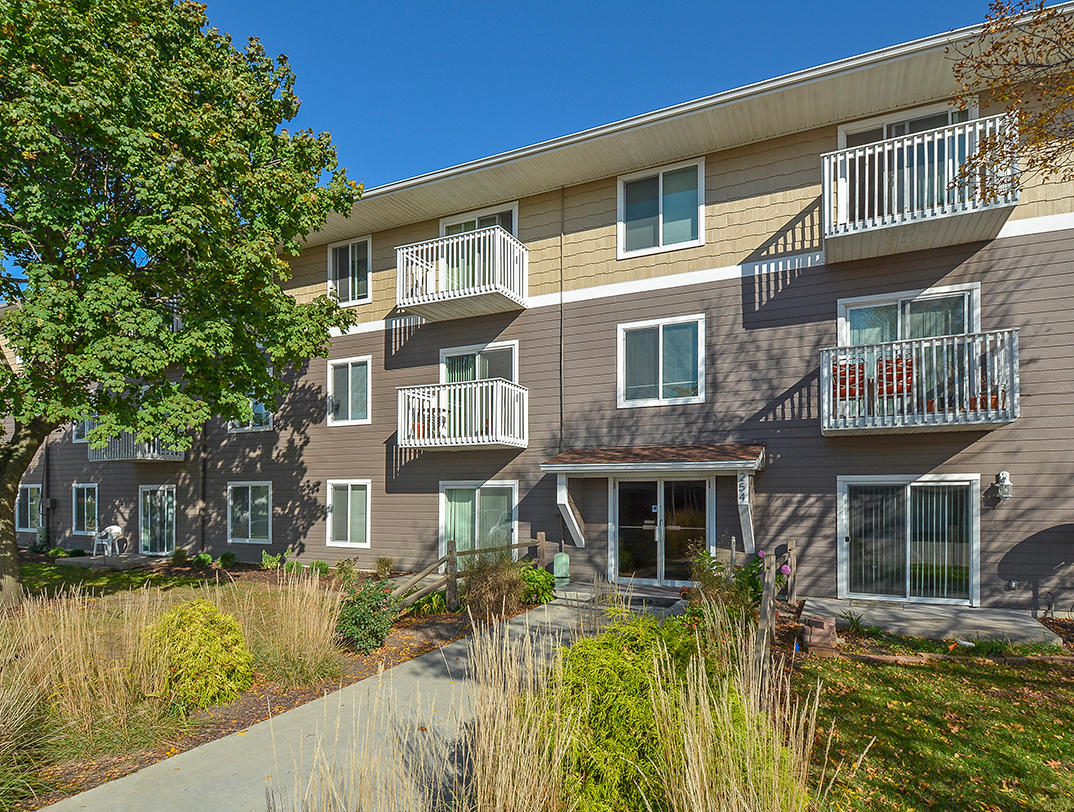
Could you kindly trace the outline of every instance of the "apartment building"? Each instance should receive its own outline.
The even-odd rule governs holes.
[[[988,101],[957,111],[946,46],[969,29],[877,51],[370,190],[349,216],[332,218],[293,261],[292,295],[304,300],[329,291],[356,314],[358,324],[333,338],[330,355],[307,363],[280,407],[245,426],[209,425],[184,455],[121,436],[104,449],[87,448],[82,426],[55,433],[25,478],[19,528],[47,524],[53,544],[87,539],[99,527],[117,523],[133,548],[163,555],[178,545],[252,560],[290,547],[303,560],[390,557],[402,568],[428,563],[451,537],[461,546],[493,546],[543,533],[566,542],[574,578],[678,586],[688,581],[691,550],[735,542],[741,554],[797,542],[802,594],[953,603],[1067,608],[1073,602],[1074,487],[1074,187],[1019,177],[1016,165],[997,171],[1021,181],[995,196],[982,194],[983,182],[952,183],[965,156],[1007,121]]]

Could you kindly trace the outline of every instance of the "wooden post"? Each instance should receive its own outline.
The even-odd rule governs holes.
[[[456,611],[459,605],[458,596],[458,560],[456,552],[456,543],[453,538],[446,541],[447,550],[446,573],[447,577],[447,581],[445,589],[445,599],[447,607],[449,611]]]
[[[735,536],[730,536],[730,572],[733,573],[736,561],[736,548],[737,544]]]
[[[797,601],[796,559],[796,543],[792,540],[788,542],[788,564],[790,571],[788,578],[788,600],[793,603]]]
[[[769,658],[768,649],[774,630],[774,604],[776,584],[776,564],[774,556],[770,554],[763,558],[763,585],[755,647],[755,664],[756,672],[762,680],[767,679],[767,670]]]
[[[546,565],[546,552],[545,547],[546,539],[546,535],[544,531],[539,531],[536,535],[537,556],[536,554],[538,566],[543,569]]]

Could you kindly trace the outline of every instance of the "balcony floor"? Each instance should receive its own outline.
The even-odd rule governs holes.
[[[417,315],[429,321],[443,321],[524,309],[524,306],[514,299],[497,291],[485,293],[461,295],[430,302],[400,304],[401,309],[407,313]]]
[[[988,431],[1015,422],[1015,417],[1005,416],[1005,417],[988,420],[981,419],[945,422],[915,423],[901,425],[889,424],[856,426],[852,425],[828,428],[822,428],[823,436],[901,434],[970,431]]]

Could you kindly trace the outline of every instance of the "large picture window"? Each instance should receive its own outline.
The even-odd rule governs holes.
[[[645,406],[704,402],[704,316],[693,315],[684,317],[619,325],[618,332],[618,407]]]
[[[254,543],[267,544],[271,543],[271,523],[272,505],[271,482],[236,482],[228,484],[228,541],[235,543]]]
[[[41,485],[21,485],[19,489],[16,517],[16,530],[23,532],[35,532],[42,526],[41,519],[41,497],[42,489]]]
[[[619,180],[618,257],[622,258],[678,248],[700,245],[704,243],[704,162],[702,160],[624,176]]]
[[[73,484],[72,491],[73,533],[79,535],[95,535],[98,529],[98,489],[96,484]]]
[[[329,425],[347,425],[370,423],[369,409],[370,367],[370,356],[330,361],[328,367]]]
[[[331,246],[329,250],[329,292],[335,295],[341,305],[352,305],[370,301],[370,238],[366,238]]]
[[[844,595],[931,601],[975,602],[979,529],[979,478],[956,475],[933,475],[919,478],[895,477],[842,477],[839,484],[842,585]]]
[[[327,546],[370,547],[370,480],[332,480],[327,483]]]

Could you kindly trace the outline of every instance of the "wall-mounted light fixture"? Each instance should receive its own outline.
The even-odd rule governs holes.
[[[1009,499],[1013,496],[1013,485],[1009,471],[1000,471],[996,478],[996,482],[998,495],[1001,500],[1005,501]]]

